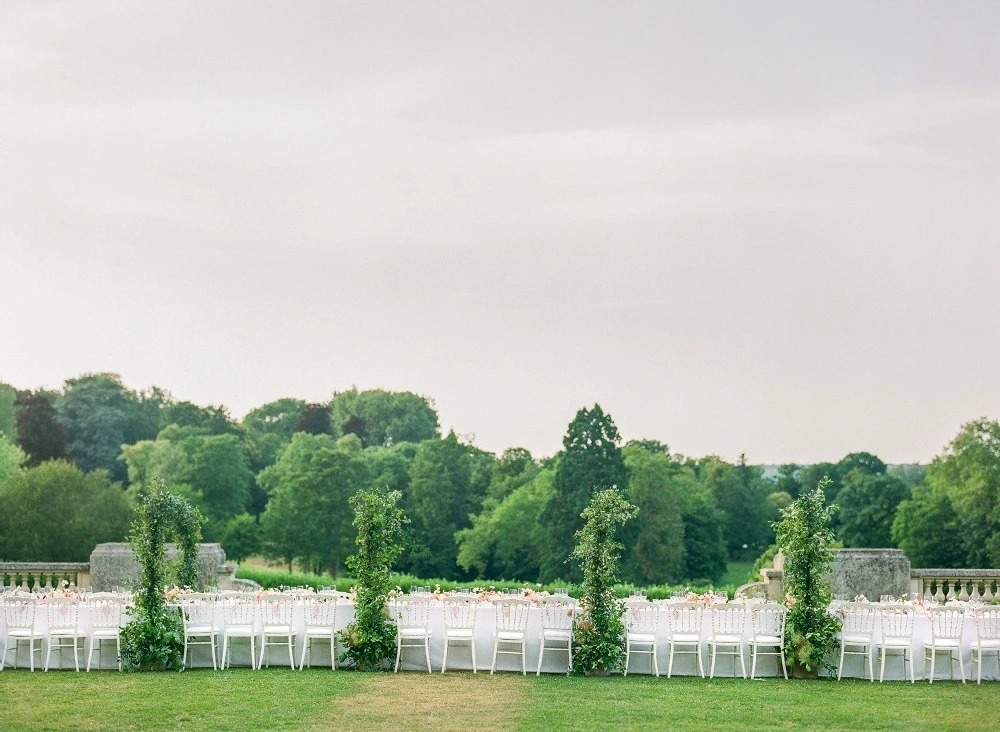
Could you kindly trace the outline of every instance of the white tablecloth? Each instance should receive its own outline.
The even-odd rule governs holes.
[[[495,607],[487,602],[478,605],[475,630],[477,668],[488,672],[492,660]],[[443,605],[433,603],[430,608],[430,653],[432,669],[440,672],[444,646]],[[915,616],[914,636],[911,651],[916,679],[924,678],[923,643],[930,641],[930,621],[925,615]],[[529,613],[525,662],[528,672],[534,672],[538,659],[540,624],[540,610],[534,606]],[[657,660],[661,676],[666,674],[669,649],[669,611],[664,605],[658,610],[657,645]],[[472,670],[472,657],[468,646],[453,645],[449,650],[448,670]],[[970,645],[975,638],[975,625],[970,615],[966,618],[962,654],[967,678],[973,678]],[[295,664],[299,663],[305,627],[303,604],[296,604],[293,614],[293,627],[296,633]],[[566,673],[566,654],[547,649],[542,669],[546,673]],[[696,675],[698,671],[696,656],[690,654],[676,655],[672,672],[676,675]],[[422,649],[404,649],[401,670],[427,670]],[[234,666],[250,666],[249,645],[247,639],[238,639],[232,644],[231,661]],[[902,680],[908,677],[898,653],[887,658],[885,680]],[[190,651],[189,666],[212,667],[209,646],[195,646]],[[776,656],[761,656],[756,674],[763,676],[781,676]],[[312,666],[330,666],[328,644],[313,641]],[[337,628],[341,629],[355,619],[353,603],[340,601],[337,613]],[[628,670],[630,674],[651,673],[649,654],[633,656]],[[709,670],[710,656],[707,643],[710,633],[710,620],[706,613],[703,622],[701,643],[706,676]],[[844,669],[844,676],[861,676],[864,662],[861,656],[847,656]],[[1000,680],[1000,673],[995,654],[984,659],[983,679]],[[113,643],[105,643],[100,669],[118,669]],[[73,669],[72,651],[52,654],[51,668]],[[90,634],[90,605],[81,602],[79,616],[79,629],[82,635]],[[715,676],[734,676],[733,657],[719,656]],[[498,670],[520,671],[520,661],[516,656],[502,655],[498,657]],[[268,651],[271,666],[289,665],[287,651],[282,647]],[[948,656],[943,653],[938,658],[935,671],[937,678],[948,678]],[[47,628],[45,606],[41,603],[36,611],[35,628],[43,633]],[[748,675],[751,661],[748,644],[750,635],[749,608],[743,647]],[[223,607],[219,604],[215,614],[216,628],[224,628]],[[22,645],[18,666],[27,668],[28,662],[26,645]],[[258,616],[257,654],[260,654],[260,621]],[[6,659],[9,666],[13,663],[13,643]],[[44,661],[44,649],[41,662],[36,656],[36,667],[40,668]],[[86,650],[81,653],[81,669],[85,664]],[[740,675],[738,659],[734,675]],[[338,642],[338,655],[344,651]],[[876,642],[881,634],[876,630]],[[7,634],[4,626],[0,635]],[[94,668],[98,664],[95,653]]]

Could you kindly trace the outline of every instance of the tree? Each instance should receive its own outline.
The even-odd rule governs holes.
[[[12,444],[5,435],[0,434],[0,485],[3,484],[20,469],[26,459],[25,452],[15,444]]]
[[[159,431],[172,424],[182,428],[191,428],[186,434],[218,435],[229,434],[241,435],[242,431],[230,414],[227,408],[221,405],[211,405],[204,407],[188,401],[172,402],[164,403],[160,412]]]
[[[900,479],[884,474],[869,474],[854,469],[845,476],[838,498],[840,518],[838,536],[846,547],[892,547],[891,529],[898,505],[910,496],[910,490]]]
[[[45,395],[28,391],[21,394],[15,402],[17,443],[28,456],[27,465],[36,466],[48,460],[68,460],[67,432],[50,400]]]
[[[117,374],[97,373],[66,380],[62,396],[56,402],[55,406],[68,433],[68,445],[74,461],[84,470],[106,469],[114,480],[125,481],[125,467],[119,459],[121,445],[155,437],[158,425],[151,420],[151,410],[158,406],[157,391],[148,402],[135,392],[126,388]]]
[[[581,514],[598,491],[614,488],[624,495],[628,484],[628,471],[619,447],[620,435],[610,415],[606,415],[598,404],[591,409],[581,408],[568,427],[563,443],[564,449],[559,461],[554,482],[554,493],[543,519],[548,528],[551,548],[542,569],[542,577],[547,580],[580,576],[580,570],[567,565],[567,548],[572,546],[574,536],[581,526]]]
[[[305,405],[301,412],[295,428],[295,432],[303,432],[315,435],[324,434],[329,435],[333,434],[331,424],[330,409],[326,404],[313,403]]]
[[[15,403],[17,399],[17,391],[11,386],[0,381],[0,436],[5,436],[10,443],[17,443],[17,438],[15,412]]]
[[[222,532],[221,543],[227,557],[237,562],[241,562],[247,558],[259,553],[261,546],[259,526],[254,517],[244,513],[230,519],[226,522]]]
[[[276,462],[257,477],[259,481],[272,497],[261,519],[262,536],[266,554],[289,561],[294,558],[338,576],[354,541],[349,497],[369,485],[367,465],[360,454],[339,447],[331,436],[302,433],[294,435],[292,441]]]
[[[628,494],[629,502],[638,509],[637,518],[630,523],[626,532],[626,551],[623,566],[623,576],[627,581],[642,585],[649,584],[677,583],[684,579],[684,533],[683,510],[685,498],[674,478],[675,466],[663,451],[650,451],[641,446],[631,443],[622,450],[629,473]]]
[[[539,576],[541,558],[548,547],[546,529],[540,518],[553,493],[554,469],[540,471],[531,482],[518,487],[498,501],[492,497],[485,498],[483,511],[472,518],[472,525],[455,533],[459,551],[457,562],[466,572],[475,573],[476,578],[495,579],[516,579],[534,580]]]
[[[393,392],[377,389],[359,392],[356,388],[345,392],[335,393],[330,405],[331,416],[334,429],[337,433],[351,432],[361,438],[365,447],[390,445],[401,442],[419,442],[440,438],[440,429],[437,414],[430,400],[410,392]]]
[[[482,504],[486,488],[483,481],[473,481],[474,465],[480,451],[460,443],[452,431],[445,439],[425,441],[419,445],[411,466],[411,478],[406,503],[406,510],[412,521],[416,538],[422,545],[423,550],[412,553],[409,559],[411,572],[426,577],[460,578],[464,575],[456,563],[457,549],[455,534],[470,524],[470,515],[477,512]]]
[[[274,463],[279,453],[290,441],[306,403],[302,400],[290,398],[282,398],[249,411],[242,421],[242,425],[247,429],[257,448],[257,463],[251,466],[255,473]]]
[[[956,540],[961,530],[956,512],[944,486],[925,483],[914,488],[910,499],[902,501],[899,505],[892,525],[891,534],[893,542],[903,550],[915,568],[962,568],[968,566],[965,549],[961,542]]]
[[[692,477],[688,483],[693,485],[688,493],[683,516],[685,544],[685,552],[684,575],[687,580],[715,583],[721,579],[726,569],[726,545],[723,534],[726,518],[725,513],[720,509],[711,493],[701,488]]]
[[[741,455],[740,463],[735,466],[713,456],[703,458],[698,464],[699,479],[711,492],[726,516],[724,533],[729,559],[745,558],[749,555],[756,556],[771,543],[773,537],[768,520],[778,517],[766,499],[771,487],[763,480],[760,468],[746,464],[745,457]]]
[[[253,479],[243,444],[237,436],[230,434],[187,437],[179,442],[181,455],[174,478],[177,483],[186,484],[201,496],[204,509],[209,519],[218,522],[244,512],[247,506],[250,486]]]
[[[38,466],[16,471],[0,487],[0,557],[10,561],[87,561],[96,543],[121,541],[128,532],[131,508],[119,484],[110,482],[105,471],[87,473],[68,462],[51,460]]]

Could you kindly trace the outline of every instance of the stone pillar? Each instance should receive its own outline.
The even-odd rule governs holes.
[[[129,543],[104,543],[96,546],[90,557],[90,582],[94,591],[109,591],[116,587],[132,587],[139,577],[142,568],[135,557]],[[225,554],[219,543],[204,543],[198,545],[198,583],[201,588],[211,587],[220,582],[220,568],[226,565]],[[179,554],[176,544],[165,544],[167,556],[170,561],[178,560]],[[227,569],[224,574],[230,576],[235,572]]]
[[[911,565],[905,554],[899,549],[878,548],[862,549],[835,549],[835,559],[830,571],[831,591],[835,597],[840,596],[852,600],[859,595],[864,595],[868,600],[878,601],[881,596],[886,594],[899,597],[910,592],[910,581]]]

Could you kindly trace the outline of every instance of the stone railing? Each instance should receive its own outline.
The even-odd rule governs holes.
[[[28,590],[53,589],[58,587],[63,580],[76,587],[85,587],[90,585],[90,563],[42,562],[1,562],[0,567],[0,592],[6,589],[17,588]]]
[[[990,602],[1000,597],[1000,569],[912,569],[910,575],[910,591],[911,595],[943,602],[947,600],[979,600]]]

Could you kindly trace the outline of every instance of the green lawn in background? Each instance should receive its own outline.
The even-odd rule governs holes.
[[[727,564],[726,571],[719,585],[733,585],[738,587],[748,581],[747,577],[754,564],[754,561],[747,561],[743,562],[730,562]]]
[[[917,683],[896,682],[881,684],[858,680],[805,681],[675,678],[639,676],[599,678],[505,674],[438,673],[366,674],[317,668],[300,672],[274,668],[256,672],[245,669],[148,674],[0,671],[0,693],[8,702],[0,713],[0,728],[5,730],[168,729],[188,730],[323,729],[545,730],[690,729],[996,729],[996,711],[1000,706],[1000,684]]]

